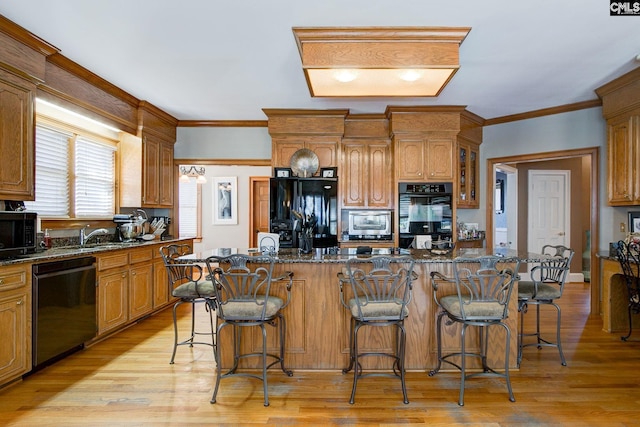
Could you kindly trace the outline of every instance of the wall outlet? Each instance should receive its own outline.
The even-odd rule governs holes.
[[[624,222],[620,222],[620,232],[623,232],[623,234],[626,230],[626,224]]]

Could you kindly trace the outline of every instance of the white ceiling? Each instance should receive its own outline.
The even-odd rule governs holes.
[[[640,16],[609,16],[609,1],[603,0],[317,0],[1,0],[0,13],[60,49],[62,54],[140,99],[148,101],[180,120],[266,120],[262,108],[322,109],[347,108],[353,113],[383,113],[387,105],[466,105],[469,110],[487,119],[595,99],[594,89],[640,65],[636,58],[640,53]],[[364,99],[310,98],[291,27],[314,26],[444,26],[473,28],[459,49],[461,68],[437,98],[370,98]]]

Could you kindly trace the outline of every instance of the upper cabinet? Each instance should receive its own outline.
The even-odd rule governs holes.
[[[56,53],[57,49],[0,15],[0,185],[0,200],[35,200],[35,139],[34,126],[35,120],[34,105],[37,86],[44,81],[47,56]]]
[[[343,140],[343,160],[341,170],[342,207],[359,208],[393,208],[392,195],[393,197],[391,167],[392,163],[391,144],[390,140],[372,141]]]
[[[145,102],[141,102],[139,111],[140,127],[141,131],[138,136],[122,133],[119,150],[120,172],[120,205],[128,207],[165,208],[171,208],[173,204],[173,148],[175,140],[177,120],[171,117]]]
[[[390,128],[395,146],[395,161],[396,177],[398,181],[433,182],[454,182],[455,174],[454,163],[456,159],[454,152],[456,145],[456,139],[460,130],[461,115],[464,111],[464,107],[452,106],[448,107],[387,107],[387,114],[390,119]]]
[[[272,166],[288,168],[290,167],[291,158],[295,152],[302,148],[306,148],[314,152],[318,157],[319,166],[318,173],[322,167],[336,167],[338,154],[339,138],[315,137],[302,138],[294,137],[284,137],[282,138],[274,138],[272,141]]]
[[[339,150],[340,142],[344,133],[345,120],[348,110],[299,110],[263,109],[264,113],[268,116],[268,124],[269,132],[272,138],[272,166],[289,168],[292,155],[298,150],[304,148],[310,149],[318,156],[319,164],[318,175],[321,168],[326,167],[338,167],[339,161]]]
[[[141,206],[151,208],[170,208],[173,204],[173,148],[176,138],[177,119],[143,101],[139,107],[139,127],[141,131],[139,135],[142,139],[142,178],[143,185]]]
[[[608,121],[607,163],[608,167],[608,198],[609,204],[619,206],[640,204],[640,189],[638,172],[640,171],[640,162],[637,157],[640,150],[638,143],[638,138],[640,115],[632,115],[612,119]]]
[[[480,174],[479,169],[479,161],[480,145],[482,142],[482,125],[483,119],[466,111],[461,116],[461,129],[457,139],[457,204],[458,208],[479,208],[480,193],[479,178]]]
[[[410,137],[398,137],[395,139],[396,145],[396,168],[398,181],[432,181],[436,182],[449,181],[453,180],[453,155],[454,137],[424,137],[420,138]]]
[[[478,182],[479,178],[478,161],[478,148],[475,144],[458,143],[458,208],[467,207],[478,208]]]
[[[640,205],[640,67],[597,89],[596,92],[603,102],[603,115],[607,121],[607,175],[608,203],[612,206],[623,206]]]
[[[34,125],[34,102],[36,85],[29,81],[0,68],[0,159],[10,159],[10,161],[3,161],[0,170],[0,200],[35,200],[35,187],[34,183],[35,171],[34,166],[35,148]]]
[[[340,192],[343,208],[367,208],[372,209],[383,208],[388,209],[394,207],[392,166],[393,162],[391,141],[388,135],[388,121],[384,115],[349,115],[345,122],[345,136],[342,142],[342,151],[340,167]]]

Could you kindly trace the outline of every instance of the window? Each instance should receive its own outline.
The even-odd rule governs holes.
[[[77,131],[59,128],[48,124],[38,124],[36,128],[36,197],[34,202],[25,202],[26,207],[44,217],[75,218],[89,218],[112,217],[115,212],[115,158],[116,144],[88,134],[83,135]]]
[[[196,179],[190,178],[186,183],[179,179],[179,230],[180,238],[190,237],[201,238],[201,185],[196,184]]]

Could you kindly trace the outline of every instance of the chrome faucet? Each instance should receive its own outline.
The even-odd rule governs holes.
[[[93,231],[88,234],[85,234],[85,229],[89,227],[88,225],[83,228],[80,229],[79,239],[80,241],[80,246],[84,246],[87,242],[90,239],[95,236],[99,235],[103,235],[110,234],[108,230],[104,228],[97,229]]]

